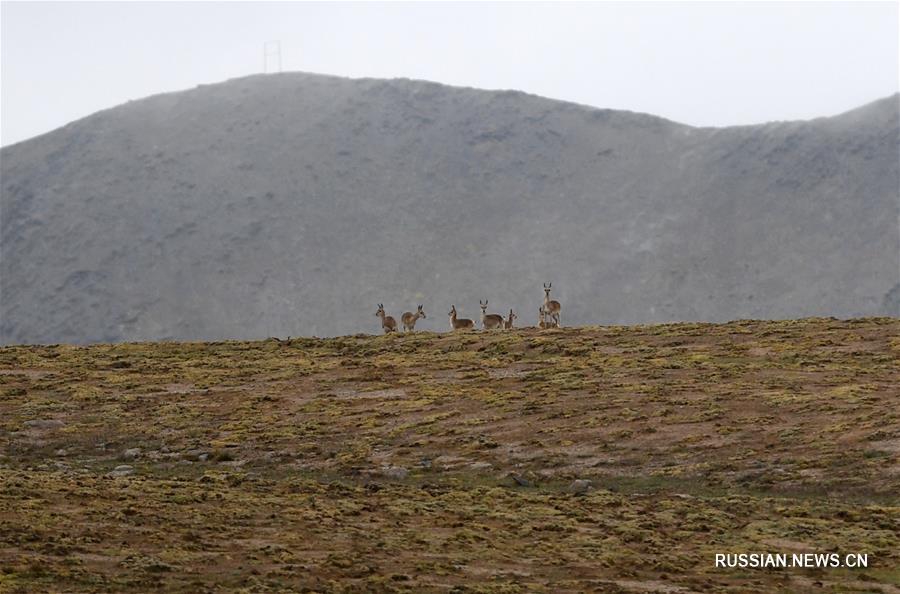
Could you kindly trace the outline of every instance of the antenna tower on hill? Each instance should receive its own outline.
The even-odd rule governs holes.
[[[282,72],[281,48],[280,41],[276,40],[264,42],[263,53],[263,73],[277,72]],[[271,61],[271,70],[270,67],[270,59]]]

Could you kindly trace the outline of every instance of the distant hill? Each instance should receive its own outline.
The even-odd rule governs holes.
[[[450,303],[465,317],[479,317],[478,300],[488,298],[493,312],[516,308],[522,323],[534,324],[542,297],[541,282],[552,281],[565,324],[900,314],[900,189],[898,95],[835,117],[727,128],[693,128],[648,115],[592,108],[514,92],[483,91],[408,80],[357,80],[298,73],[258,75],[136,101],[92,115],[50,133],[3,149],[0,212],[0,341],[5,343],[238,338],[378,332],[377,302],[396,317],[422,302],[429,317],[419,327],[444,330]]]

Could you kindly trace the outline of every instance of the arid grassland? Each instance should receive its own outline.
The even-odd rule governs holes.
[[[883,318],[671,325],[350,337],[280,341],[17,347],[0,348],[0,592],[290,592],[900,592],[900,320]],[[868,569],[716,569],[714,553],[807,552],[868,553]]]

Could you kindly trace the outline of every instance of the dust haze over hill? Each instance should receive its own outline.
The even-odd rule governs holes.
[[[378,332],[377,302],[396,317],[422,302],[429,317],[416,327],[444,330],[449,305],[456,304],[461,316],[478,318],[478,299],[489,299],[492,312],[515,308],[522,324],[535,324],[543,282],[552,281],[565,325],[816,316],[900,315],[900,168],[898,164],[898,95],[835,117],[727,128],[694,128],[648,115],[592,108],[514,92],[483,91],[408,80],[349,79],[300,73],[253,76],[130,102],[2,150],[0,341],[6,343],[238,338]]]

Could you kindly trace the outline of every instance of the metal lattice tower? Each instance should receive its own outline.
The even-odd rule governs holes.
[[[263,51],[263,73],[276,72],[282,72],[281,46],[279,40],[273,40],[264,42]],[[272,59],[274,63],[272,70],[270,70],[270,59]]]

